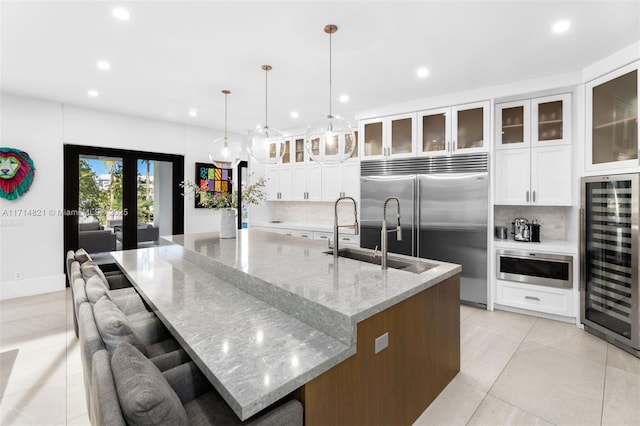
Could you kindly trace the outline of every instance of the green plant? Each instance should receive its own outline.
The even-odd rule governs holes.
[[[234,209],[238,207],[238,195],[236,190],[231,193],[218,193],[214,194],[201,190],[199,186],[193,182],[187,180],[180,183],[181,188],[183,188],[182,196],[194,196],[199,195],[199,205],[206,208],[232,208]],[[264,201],[267,195],[265,191],[266,181],[265,177],[261,177],[255,182],[242,187],[242,203],[248,205],[257,205]],[[247,180],[251,180],[252,173]]]

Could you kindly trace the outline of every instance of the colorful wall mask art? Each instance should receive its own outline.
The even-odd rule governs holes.
[[[0,147],[0,197],[11,200],[15,200],[28,191],[33,181],[35,170],[34,164],[28,153],[14,148]]]

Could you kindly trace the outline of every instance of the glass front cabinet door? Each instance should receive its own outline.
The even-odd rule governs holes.
[[[571,95],[567,93],[563,94],[531,99],[531,105],[532,113],[531,146],[547,146],[565,144],[571,144]]]
[[[418,113],[418,151],[419,155],[431,156],[436,155],[448,155],[487,151],[489,146],[489,102],[479,102],[471,104],[429,110]]]
[[[366,160],[409,157],[415,156],[415,135],[416,133],[415,114],[411,113],[373,119],[361,120],[359,127],[359,136],[362,136],[361,141],[361,159]]]
[[[586,84],[586,93],[587,113],[586,118],[587,128],[586,169],[591,170],[598,170],[628,168],[636,169],[640,165],[639,158],[638,129],[638,61],[592,81]]]
[[[530,146],[530,100],[523,100],[514,102],[500,103],[496,104],[495,113],[496,132],[495,137],[496,145],[496,149],[521,148]]]

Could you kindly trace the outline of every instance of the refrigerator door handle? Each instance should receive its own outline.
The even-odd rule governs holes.
[[[579,238],[580,242],[579,243],[580,256],[579,267],[579,290],[581,294],[582,298],[586,289],[585,277],[584,275],[586,247],[585,234],[585,209],[580,207],[579,212],[580,223]]]

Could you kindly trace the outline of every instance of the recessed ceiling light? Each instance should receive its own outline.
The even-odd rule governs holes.
[[[429,75],[429,71],[428,68],[424,67],[420,67],[416,72],[416,75],[421,78],[424,78],[428,76]]]
[[[93,97],[97,97],[99,93],[97,92],[99,91],[93,90],[89,90],[88,92],[88,96]]]
[[[97,67],[100,69],[105,70],[109,70],[110,68],[110,63],[106,61],[102,60],[97,62]]]
[[[114,17],[121,20],[129,20],[130,16],[129,12],[125,9],[121,8],[114,8],[112,12]]]
[[[349,101],[349,96],[346,94],[344,94],[339,97],[340,102],[341,102],[345,103]]]
[[[290,113],[290,117],[295,119],[296,118],[300,117],[299,116],[298,112],[294,111]]]
[[[196,117],[198,114],[197,109],[192,109],[194,108],[190,109],[189,114],[190,117]]]
[[[567,31],[570,27],[571,23],[567,20],[560,20],[556,22],[555,22],[552,28],[553,32],[556,33],[561,33]]]

